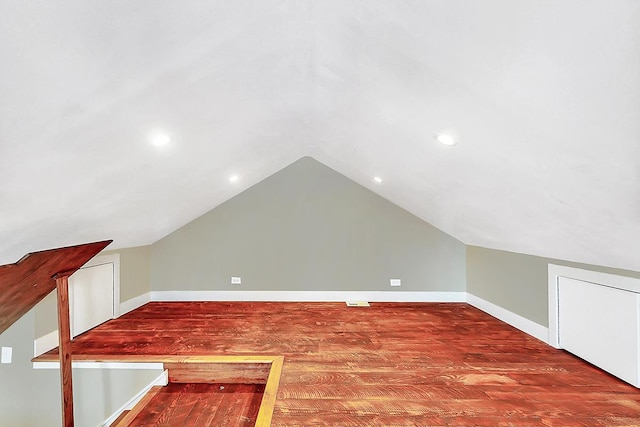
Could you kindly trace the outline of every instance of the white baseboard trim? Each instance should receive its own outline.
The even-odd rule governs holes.
[[[150,301],[243,301],[324,302],[366,301],[371,302],[466,302],[512,326],[546,343],[548,342],[548,328],[494,304],[466,292],[437,292],[351,291],[151,291]]]
[[[118,409],[108,418],[98,425],[98,427],[106,427],[111,425],[120,415],[120,414],[126,410],[131,410],[144,396],[152,387],[157,386],[166,386],[168,383],[168,372],[166,369],[162,374],[141,390],[128,401]]]
[[[146,293],[138,296],[121,303],[120,304],[120,315],[123,315],[151,301],[151,291]]]
[[[58,333],[57,329],[49,333],[34,340],[34,357],[36,357],[58,347],[59,340]]]
[[[422,292],[364,291],[151,291],[151,301],[258,301],[265,302],[269,301],[278,302],[334,302],[357,301],[380,302],[466,302],[466,292]]]
[[[549,336],[549,329],[537,323],[523,317],[506,309],[469,293],[467,293],[467,302],[471,305],[512,326],[548,344]]]
[[[160,370],[164,367],[163,363],[149,362],[103,362],[81,361],[76,361],[72,362],[72,369],[115,369],[138,370]],[[49,362],[33,362],[33,369],[59,369],[59,362],[55,361]]]

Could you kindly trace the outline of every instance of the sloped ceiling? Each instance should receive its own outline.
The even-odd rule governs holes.
[[[113,237],[113,248],[150,244],[304,155],[313,157],[468,244],[640,271],[640,9],[638,0],[328,1],[75,1],[2,1],[0,10],[0,264],[13,262],[28,251]],[[172,141],[160,149],[149,144],[148,134],[157,128],[170,133]],[[432,136],[445,130],[459,139],[456,147],[439,146]],[[381,186],[371,181],[374,174],[385,179]],[[227,181],[231,173],[241,176],[235,184]]]

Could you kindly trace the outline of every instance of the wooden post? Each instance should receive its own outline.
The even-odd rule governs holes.
[[[68,275],[56,275],[55,278],[57,287],[58,313],[59,350],[62,402],[62,427],[74,427],[73,408],[72,368],[71,349],[69,306]]]

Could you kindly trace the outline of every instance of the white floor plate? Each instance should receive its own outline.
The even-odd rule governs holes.
[[[371,305],[367,302],[365,301],[347,301],[346,304],[347,306],[352,307],[368,307]]]

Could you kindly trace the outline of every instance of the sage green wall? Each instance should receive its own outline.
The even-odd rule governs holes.
[[[32,309],[4,332],[0,336],[0,346],[13,347],[12,364],[0,364],[0,427],[34,427],[49,426],[53,427],[61,425],[60,373],[58,369],[32,369],[35,310]],[[129,370],[73,369],[75,425],[79,427],[93,427],[105,420],[131,398],[162,373],[162,369],[156,370]]]
[[[56,291],[55,290],[0,336],[0,345],[13,347],[13,364],[0,364],[0,427],[21,427],[56,426],[61,424],[61,416],[59,370],[34,370],[30,361],[33,356],[33,340],[57,329]],[[159,375],[162,371],[144,370],[124,370],[74,369],[74,394],[76,426],[94,426],[103,421],[128,400]],[[120,253],[120,300],[124,301],[150,291],[149,272],[151,246],[144,246],[100,253],[102,254]]]
[[[151,245],[121,249],[105,252],[105,254],[113,254],[115,253],[120,255],[120,302],[124,302],[135,297],[148,293],[151,289],[150,284],[150,271]]]
[[[142,246],[102,252],[98,256],[103,255],[120,254],[120,302],[124,302],[137,296],[145,294],[150,291],[150,262],[151,246]],[[35,337],[41,337],[57,329],[57,302],[56,291],[54,290],[35,306]]]
[[[179,290],[361,291],[465,291],[465,245],[395,205],[309,157],[305,157],[259,183],[155,243],[151,252],[151,282],[153,291]],[[401,278],[403,287],[390,289],[389,278]],[[242,276],[242,286],[230,285],[231,276]]]
[[[38,338],[48,334],[58,329],[57,322],[58,322],[57,315],[57,290],[55,289],[34,307],[35,327],[35,337]]]
[[[74,400],[74,411],[75,425],[79,427],[93,427],[99,425],[163,373],[162,369],[137,370],[131,369],[73,369]],[[53,370],[58,378],[59,371]]]
[[[637,272],[583,264],[560,260],[472,246],[467,246],[466,254],[467,262],[467,292],[490,302],[544,326],[548,326],[548,263],[619,275],[640,278],[640,272]]]
[[[33,349],[35,310],[32,309],[0,335],[0,346],[12,347],[13,351],[12,364],[0,364],[0,427],[21,427],[56,426],[61,424],[61,411],[59,377],[59,370],[34,370],[30,361],[33,356]]]

